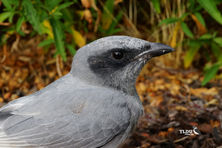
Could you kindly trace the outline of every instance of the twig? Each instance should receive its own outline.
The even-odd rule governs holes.
[[[174,143],[177,143],[185,140],[190,137],[188,136],[186,136],[179,139],[175,140],[174,139]]]
[[[20,40],[20,36],[17,34],[16,33],[16,38],[15,43],[14,41],[11,48],[11,52],[19,50],[18,49],[18,45]]]
[[[6,60],[7,54],[7,45],[5,45],[7,44],[3,45],[3,56],[0,62],[1,63],[2,63]]]
[[[60,77],[62,76],[62,73],[60,67],[59,59],[59,55],[57,55],[56,58],[56,66],[57,72]]]
[[[10,26],[11,24],[12,23],[4,22],[2,23],[0,23],[0,26]]]

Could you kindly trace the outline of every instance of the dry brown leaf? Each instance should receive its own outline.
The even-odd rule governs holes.
[[[80,47],[84,46],[86,44],[86,40],[80,32],[76,30],[72,27],[71,31],[72,29],[72,32],[73,38],[76,44]]]
[[[207,31],[207,30],[200,22],[195,15],[191,14],[192,19],[193,19],[197,26],[198,30],[198,34],[201,35],[205,34]]]
[[[161,106],[159,105],[163,102],[163,98],[160,94],[160,96],[156,96],[151,98],[150,101],[150,105],[152,106],[156,106],[154,107],[159,106]]]
[[[19,56],[18,59],[24,62],[30,62],[31,60],[31,58],[29,57],[23,56]]]
[[[44,83],[38,83],[37,85],[37,89],[40,90],[45,87]]]
[[[167,83],[165,86],[168,88],[172,95],[176,95],[180,93],[179,91],[181,86],[177,84],[170,82],[172,83]]]
[[[155,91],[160,90],[165,90],[166,89],[166,85],[164,84],[166,84],[164,80],[163,79],[159,79],[154,82],[154,87],[153,87]]]
[[[115,0],[114,3],[114,5],[118,5],[120,3],[124,1],[122,0]]]
[[[190,88],[191,95],[192,94],[196,96],[200,96],[201,97],[205,95],[209,95],[213,96],[218,94],[218,92],[216,88],[209,88],[211,89],[205,88],[195,88],[197,89]]]
[[[178,31],[181,26],[180,22],[177,22],[175,26],[173,31],[173,35],[171,39],[170,46],[174,48],[175,48],[177,44],[177,40],[178,36],[177,33],[178,35]]]
[[[3,103],[4,101],[4,100],[1,96],[0,98],[0,103]]]
[[[170,127],[172,128],[168,128],[168,132],[170,133],[174,131],[174,128]]]
[[[198,123],[196,122],[190,122],[189,124],[192,126],[198,126]]]
[[[87,22],[91,24],[92,22],[93,21],[91,12],[87,9],[84,11],[84,17]]]
[[[211,105],[218,105],[218,103],[219,103],[217,99],[213,99],[211,100],[204,105],[207,107]]]
[[[143,83],[138,83],[138,87],[137,87],[139,92],[141,92],[141,93],[146,91],[146,85]]]
[[[4,80],[0,79],[0,89],[3,85],[3,81]]]
[[[176,110],[183,111],[187,111],[188,109],[186,107],[178,105],[178,106],[175,107]]]
[[[18,98],[19,96],[16,94],[12,94],[10,98],[10,100],[14,100]]]
[[[150,147],[151,144],[146,142],[144,143],[142,143],[141,148],[146,148]]]
[[[88,8],[92,7],[91,6],[90,0],[81,0],[81,2],[83,6],[83,7]]]
[[[1,74],[1,79],[5,82],[9,80],[10,78],[10,77],[4,70]]]
[[[8,87],[10,91],[11,89],[11,92],[14,88],[18,88],[19,87],[19,83],[14,79],[12,81],[11,79],[8,83]]]
[[[27,68],[23,68],[25,69],[22,69],[22,74],[20,78],[21,78],[22,82],[28,77],[29,72]]]
[[[150,137],[148,133],[141,133],[141,136],[149,138]]]
[[[10,98],[11,94],[12,93],[8,92],[4,94],[3,97],[3,98],[7,100],[8,99]]]
[[[158,134],[158,136],[162,137],[166,137],[168,134],[168,132],[164,131],[160,131]]]
[[[50,78],[52,78],[57,74],[53,71],[52,71],[48,72],[49,79]]]
[[[210,120],[210,123],[212,127],[219,127],[220,125],[220,121],[218,121]]]
[[[18,46],[20,39],[20,37],[17,33],[16,35],[16,39],[12,44],[11,51],[18,50]]]
[[[3,63],[5,60],[8,54],[7,49],[7,44],[4,44],[3,47],[3,56],[1,60],[0,59],[0,63]]]
[[[212,126],[210,124],[204,123],[200,125],[199,124],[198,129],[202,132],[207,133],[211,133],[212,131]]]

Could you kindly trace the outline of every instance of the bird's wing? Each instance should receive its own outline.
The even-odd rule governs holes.
[[[117,95],[104,92],[97,92],[95,97],[95,91],[79,91],[75,95],[71,95],[65,99],[67,99],[68,103],[64,100],[59,102],[60,104],[60,108],[55,108],[51,107],[47,110],[43,104],[43,108],[33,106],[33,108],[40,110],[40,114],[36,114],[31,111],[31,109],[21,112],[15,112],[14,110],[10,110],[10,105],[4,109],[0,111],[0,148],[23,147],[49,147],[58,148],[62,147],[67,148],[76,147],[74,148],[102,147],[116,138],[122,138],[118,135],[123,135],[125,131],[129,126],[130,122],[130,113],[126,103],[115,100],[120,100]],[[15,106],[19,101],[11,104]],[[27,104],[20,108],[25,108]],[[73,97],[75,99],[69,99]],[[52,107],[53,101],[51,105]]]

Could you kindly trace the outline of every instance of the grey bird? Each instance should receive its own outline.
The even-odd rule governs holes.
[[[129,135],[137,123],[138,119],[143,113],[143,109],[142,104],[137,94],[135,87],[136,78],[144,65],[153,57],[159,56],[174,51],[170,46],[158,43],[153,43],[143,40],[126,36],[112,36],[99,39],[79,49],[74,57],[71,70],[68,74],[62,77],[41,90],[28,96],[22,97],[7,104],[0,109],[0,148],[27,148],[88,148],[115,148],[120,146]]]

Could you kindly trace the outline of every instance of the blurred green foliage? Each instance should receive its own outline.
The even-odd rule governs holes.
[[[56,55],[59,54],[65,62],[66,60],[66,49],[72,53],[70,54],[75,54],[76,45],[80,47],[85,45],[85,39],[81,33],[74,28],[88,32],[88,28],[86,24],[88,20],[88,23],[92,23],[91,16],[95,11],[96,7],[89,9],[82,10],[77,7],[81,6],[81,2],[74,0],[43,0],[45,1],[37,0],[1,0],[4,7],[0,15],[0,23],[6,22],[10,22],[10,25],[1,30],[1,36],[0,34],[1,41],[0,43],[1,45],[6,43],[8,38],[8,33],[12,34],[17,33],[21,36],[25,36],[30,33],[26,33],[21,30],[22,24],[30,23],[33,29],[31,35],[39,34],[48,36],[38,45],[41,46],[48,47],[52,44],[55,44],[57,50]],[[121,30],[118,28],[116,29],[118,22],[121,18],[121,10],[114,20],[113,14],[114,0],[106,0],[104,8],[102,15],[102,21],[101,26],[99,23],[99,28],[98,33],[100,33],[104,36],[105,35],[110,35],[116,33]],[[68,41],[64,38],[69,33],[72,37],[72,41]],[[82,17],[88,17],[85,21]],[[99,17],[97,14],[95,17]],[[83,3],[84,6],[84,0]]]
[[[67,51],[74,55],[77,47],[81,47],[85,45],[87,40],[93,40],[97,38],[118,33],[123,34],[150,39],[168,44],[177,49],[175,54],[176,64],[181,66],[183,62],[184,68],[189,68],[199,56],[205,58],[204,65],[199,65],[200,68],[204,66],[204,79],[201,84],[204,85],[216,76],[218,72],[222,67],[222,29],[218,30],[215,26],[222,26],[222,0],[183,0],[179,1],[153,0],[149,1],[123,0],[47,0],[0,0],[0,46],[6,44],[12,35],[18,35],[22,37],[30,37],[38,35],[43,39],[38,45],[47,49],[55,44],[56,50],[56,55],[60,55],[64,61],[67,59]],[[182,46],[184,52],[179,51]],[[184,60],[180,60],[182,55]]]
[[[197,53],[202,54],[198,51],[203,48],[208,48],[212,51],[210,51],[210,56],[208,53],[208,58],[210,62],[211,60],[211,65],[206,65],[204,69],[205,71],[205,76],[203,82],[202,80],[202,85],[206,85],[211,79],[215,77],[218,71],[222,66],[222,36],[217,36],[217,30],[211,30],[207,32],[207,28],[205,19],[202,15],[202,14],[204,10],[218,23],[222,25],[222,16],[221,12],[217,7],[218,4],[219,6],[222,2],[221,0],[188,0],[186,4],[187,4],[187,10],[180,16],[182,17],[173,18],[173,17],[165,19],[160,22],[160,24],[166,24],[179,23],[179,26],[180,24],[182,30],[187,37],[188,38],[184,40],[185,47],[187,47],[186,54],[184,58],[184,64],[185,68],[189,68],[191,64],[194,59],[194,58]],[[194,20],[199,30],[199,34],[195,32],[194,28],[190,29],[188,23],[190,23],[190,17]],[[201,55],[204,56],[206,55]]]

